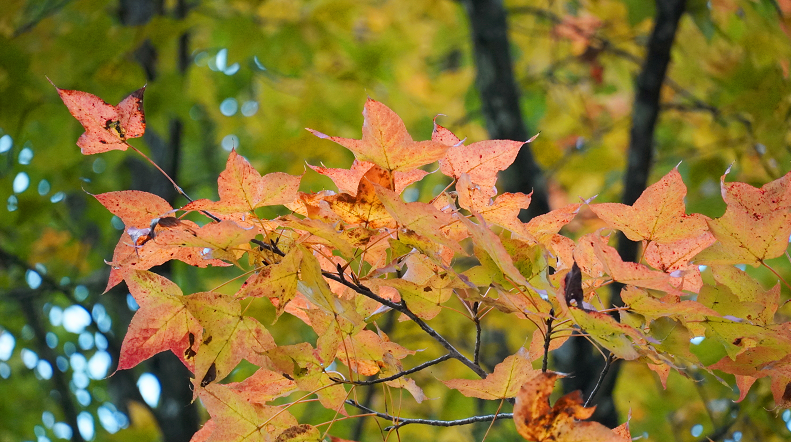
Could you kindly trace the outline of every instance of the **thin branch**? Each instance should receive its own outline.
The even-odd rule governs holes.
[[[548,319],[547,317],[546,324],[547,329],[544,338],[544,343],[542,367],[542,372],[546,373],[548,366],[548,357],[552,331],[552,323],[554,319],[554,309],[550,310],[550,315]]]
[[[476,365],[480,365],[480,353],[481,341],[482,329],[480,319],[478,315],[478,309],[480,304],[478,302],[474,302],[472,307],[473,317],[476,327],[476,335],[473,361]]]
[[[347,400],[346,403],[383,419],[396,423],[395,425],[385,428],[384,431],[389,431],[394,430],[409,424],[420,424],[432,426],[446,427],[466,425],[481,422],[487,422],[495,420],[508,419],[513,419],[513,413],[505,413],[492,415],[478,416],[474,416],[469,418],[454,420],[411,419],[409,418],[402,418],[384,413],[378,412],[367,407],[361,405],[352,400]]]
[[[591,401],[598,391],[606,375],[609,370],[614,359],[613,353],[609,353],[605,360],[605,365],[601,372],[596,384],[590,394],[583,407],[587,407]]]
[[[421,329],[438,342],[448,351],[452,358],[457,359],[477,374],[482,378],[486,378],[489,374],[478,365],[462,354],[448,341],[409,309],[404,302],[397,303],[381,297],[377,295],[367,287],[347,280],[334,273],[323,271],[322,273],[324,277],[342,284],[354,290],[358,293],[393,309],[405,315],[419,326]]]
[[[388,377],[365,381],[353,381],[343,382],[361,386],[372,385],[384,382],[388,382],[413,373],[418,372],[426,368],[452,358],[452,354],[447,354],[438,358],[421,364],[411,369],[402,371],[394,375]],[[333,380],[340,382],[340,381],[330,378]]]

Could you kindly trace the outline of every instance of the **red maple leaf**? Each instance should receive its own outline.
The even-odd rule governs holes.
[[[145,131],[145,119],[142,100],[145,86],[129,95],[116,106],[112,106],[93,94],[81,91],[60,89],[50,81],[71,113],[84,127],[85,131],[76,142],[81,149],[81,153],[86,155],[106,152],[112,150],[127,150],[126,139],[141,137]]]

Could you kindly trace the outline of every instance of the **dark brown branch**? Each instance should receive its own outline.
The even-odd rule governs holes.
[[[352,400],[347,400],[346,403],[381,418],[395,423],[396,424],[385,428],[384,431],[390,431],[409,424],[422,424],[432,426],[448,427],[466,425],[481,422],[490,422],[494,420],[509,419],[513,419],[513,413],[505,413],[493,415],[475,416],[468,418],[456,420],[443,420],[421,419],[402,418],[379,412],[364,406]]]
[[[544,338],[544,350],[542,364],[542,372],[546,372],[548,367],[548,362],[549,348],[551,340],[552,328],[552,323],[554,319],[554,309],[550,309],[550,316],[545,322],[547,327]]]
[[[476,327],[476,335],[473,361],[476,365],[480,365],[480,353],[481,341],[482,329],[480,319],[478,316],[479,303],[475,302],[472,307],[473,317]]]
[[[519,93],[514,76],[507,29],[506,11],[501,0],[462,0],[469,19],[476,70],[475,84],[478,90],[488,133],[492,139],[528,140],[531,136],[525,126],[519,102]],[[530,218],[549,212],[546,185],[542,171],[534,160],[530,146],[526,144],[520,151],[514,163],[504,174],[506,178],[506,190],[512,191],[533,192],[532,201],[527,213]]]

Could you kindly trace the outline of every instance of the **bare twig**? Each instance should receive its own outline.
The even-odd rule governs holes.
[[[385,413],[378,412],[367,407],[365,407],[352,400],[347,400],[346,403],[381,418],[395,423],[396,424],[385,428],[385,432],[397,429],[405,425],[412,424],[420,424],[432,426],[448,427],[466,425],[481,422],[487,422],[495,420],[508,419],[513,419],[513,413],[505,413],[492,415],[476,416],[463,419],[453,420],[412,419],[408,418],[402,418]]]

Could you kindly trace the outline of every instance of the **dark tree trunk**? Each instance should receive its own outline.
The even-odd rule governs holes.
[[[519,92],[515,81],[507,31],[506,13],[502,0],[463,0],[470,24],[474,59],[476,67],[476,86],[480,95],[482,110],[489,135],[493,139],[527,140],[533,135],[528,132],[524,122],[519,102]],[[534,160],[530,146],[526,145],[522,148],[513,165],[502,174],[505,180],[505,189],[509,191],[533,192],[532,202],[527,212],[529,218],[549,212],[545,181],[541,170]]]
[[[679,22],[685,8],[686,0],[662,0],[656,2],[657,13],[653,30],[648,43],[648,49],[644,63],[636,84],[636,95],[633,107],[627,170],[624,180],[624,193],[622,199],[623,204],[631,205],[636,201],[645,189],[650,171],[653,154],[654,134],[660,108],[660,94],[670,60],[670,54]],[[636,261],[637,257],[638,244],[619,234],[618,251],[624,261]],[[620,291],[613,297],[615,305],[621,305]]]
[[[679,21],[685,9],[685,0],[657,0],[657,13],[644,64],[636,82],[636,94],[633,110],[627,169],[625,176],[622,203],[632,205],[646,188],[652,160],[654,134],[660,108],[660,91],[665,79],[671,50]],[[560,371],[574,373],[574,375],[563,379],[564,391],[582,389],[586,397],[593,388],[604,365],[604,361],[587,340],[578,337],[571,340],[557,352],[555,362]],[[593,418],[611,427],[619,424],[612,396],[620,366],[617,360],[610,369],[592,403],[598,405]],[[638,243],[629,240],[620,232],[618,238],[618,250],[623,261],[637,262]],[[611,303],[616,306],[623,306],[620,295],[623,284],[612,284]]]
[[[165,442],[187,442],[199,428],[200,422],[197,405],[192,402],[192,387],[189,378],[189,372],[175,355],[169,352],[157,355],[146,363],[148,368],[158,379],[162,387],[158,406],[152,410],[162,432]],[[172,118],[168,126],[166,138],[158,134],[149,126],[143,138],[151,151],[151,157],[174,181],[178,182],[179,159],[182,146],[183,122],[177,118]],[[168,179],[149,164],[137,158],[129,158],[126,162],[132,177],[132,188],[146,191],[159,195],[174,206],[178,193]],[[129,25],[140,25],[146,23],[157,14],[169,13],[177,19],[184,18],[189,10],[184,0],[177,1],[173,11],[165,11],[162,0],[121,0],[119,13],[122,23]],[[145,41],[135,52],[135,57],[145,72],[147,81],[154,82],[159,74],[157,60],[160,55],[149,41]],[[176,59],[179,72],[184,75],[190,64],[189,47],[189,34],[185,33],[179,36],[177,53],[170,55]],[[170,262],[154,270],[168,278],[173,269]]]

